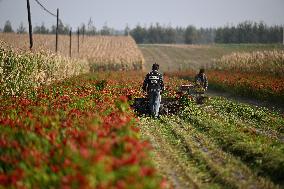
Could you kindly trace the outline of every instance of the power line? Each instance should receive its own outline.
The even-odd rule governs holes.
[[[43,4],[38,1],[38,0],[34,0],[40,5],[41,8],[51,15],[55,17],[58,17],[56,16],[58,15],[54,14],[42,5]]]

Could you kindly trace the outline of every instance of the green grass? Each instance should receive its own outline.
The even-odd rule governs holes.
[[[213,99],[213,104],[209,103],[207,107],[199,107],[193,104],[192,104],[187,108],[182,117],[196,129],[211,138],[226,152],[231,153],[235,156],[240,158],[247,165],[259,175],[266,177],[268,177],[276,183],[281,183],[283,178],[284,148],[283,141],[277,137],[283,135],[280,127],[284,119],[277,115],[269,114],[267,110],[261,110],[253,109],[254,115],[251,114],[250,108],[245,105],[239,104],[236,106],[231,104],[225,100],[218,103],[227,103],[230,105],[225,105],[221,108],[226,110],[222,111],[215,105]],[[254,117],[251,121],[251,123],[247,121],[247,118],[252,116]],[[238,112],[242,113],[243,115],[236,113]],[[269,129],[268,125],[272,126]]]
[[[155,154],[154,159],[157,162],[160,172],[169,178],[174,183],[179,181],[181,186],[182,183],[186,183],[187,188],[279,188],[267,177],[263,177],[260,175],[240,158],[236,155],[223,149],[215,139],[209,136],[198,128],[196,124],[189,122],[186,119],[176,116],[170,117],[163,117],[159,120],[153,120],[145,118],[141,118],[141,128],[143,136],[149,139],[154,147]],[[178,181],[174,178],[180,178]]]

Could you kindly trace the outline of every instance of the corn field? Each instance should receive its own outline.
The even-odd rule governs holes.
[[[74,34],[72,37],[72,48],[71,50],[72,58],[84,59],[90,64],[91,70],[140,70],[143,68],[144,60],[143,56],[132,37],[128,36],[84,36],[80,36],[79,49],[78,53],[78,37]],[[27,34],[14,34],[0,33],[0,39],[6,42],[10,45],[16,48],[23,50],[29,49],[29,39]],[[47,50],[51,52],[55,52],[55,35],[49,35],[35,34],[33,38],[34,38],[34,45],[33,50],[37,52],[43,50]],[[58,45],[58,51],[61,56],[69,57],[69,47],[70,39],[68,35],[60,35]]]
[[[219,69],[230,69],[238,71],[251,72],[253,72],[267,74],[284,77],[284,51],[282,50],[270,50],[268,51],[256,51],[249,53],[246,52],[240,53],[239,52],[230,54],[231,55],[226,55],[219,59],[215,60],[215,66]]]
[[[41,85],[50,84],[55,81],[57,81],[73,76],[89,72],[90,68],[88,63],[86,60],[72,59],[58,55],[53,54],[42,51],[36,52],[26,52],[17,50],[17,51],[8,46],[6,43],[0,41],[0,96],[18,96],[22,94],[27,94],[30,89],[40,87]]]

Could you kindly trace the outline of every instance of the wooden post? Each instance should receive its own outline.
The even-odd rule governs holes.
[[[55,50],[57,54],[58,50],[58,32],[59,18],[59,10],[57,7],[57,19],[56,32],[56,50]]]
[[[283,32],[283,46],[284,44],[284,24],[282,28]]]
[[[29,0],[27,0],[27,5],[28,15],[29,29],[29,33],[30,47],[30,51],[32,49],[33,45],[32,29],[31,17],[30,8],[30,4]]]
[[[85,31],[85,24],[83,27],[83,41],[84,43]]]
[[[70,28],[70,34],[69,32],[70,39],[70,43],[69,54],[70,58],[72,54],[71,55],[72,51],[72,28]]]
[[[80,47],[80,35],[79,26],[78,29],[77,33],[78,39],[78,55],[79,53],[80,49],[79,51]]]

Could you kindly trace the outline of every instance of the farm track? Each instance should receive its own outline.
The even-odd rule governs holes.
[[[191,184],[191,188],[283,188],[283,184],[281,181],[283,158],[283,129],[279,126],[283,124],[283,118],[277,116],[266,109],[257,109],[249,104],[241,103],[218,97],[213,97],[212,101],[209,105],[199,106],[194,105],[185,112],[179,116],[167,117],[163,117],[158,120],[152,120],[145,118],[141,119],[141,128],[144,136],[149,137],[155,152],[154,161],[158,162],[158,168],[173,184],[177,188],[183,188],[187,183],[183,183],[185,179]],[[244,114],[240,114],[239,109],[233,109],[240,105]],[[249,113],[251,110],[255,111],[255,115],[251,117]],[[185,169],[187,173],[182,173]]]
[[[278,188],[268,179],[258,176],[238,158],[223,150],[212,140],[206,135],[196,130],[192,125],[181,119],[176,117],[174,118],[163,118],[157,121],[149,120],[142,120],[142,133],[149,138],[154,148],[155,153],[154,160],[157,164],[158,169],[171,181],[176,188]]]
[[[191,177],[188,176],[185,169],[177,156],[175,158],[173,153],[173,148],[167,143],[163,140],[164,139],[154,137],[151,133],[147,133],[150,140],[155,146],[154,146],[156,150],[154,155],[154,159],[157,165],[158,170],[166,175],[171,181],[176,188],[189,188],[187,187],[198,188],[197,184],[192,181]],[[167,149],[164,148],[166,147]]]
[[[174,140],[169,139],[167,136],[167,131],[160,130],[157,126],[158,122],[156,121],[151,121],[146,124],[141,125],[142,132],[151,142],[154,148],[155,155],[153,160],[156,162],[158,170],[165,176],[169,178],[173,185],[177,188],[207,188],[209,187],[207,183],[210,181],[211,176],[206,167],[198,167],[199,162],[195,161],[188,152],[188,149],[182,144],[178,143]],[[215,184],[218,189],[220,186],[219,184]]]

